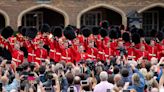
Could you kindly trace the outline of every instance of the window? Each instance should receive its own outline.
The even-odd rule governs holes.
[[[89,12],[84,14],[81,19],[81,25],[86,25],[90,26],[99,25],[99,24],[102,20],[102,12],[100,11],[92,11],[94,12]]]
[[[22,22],[24,26],[30,26],[38,28],[40,27],[38,26],[43,24],[43,13],[41,12],[29,12],[31,13],[26,13],[28,14],[24,15],[23,20],[23,22]]]
[[[159,28],[159,15],[158,11],[146,11],[148,12],[144,12],[143,15],[143,28],[146,32],[146,34],[149,34],[151,33],[149,32],[153,29],[157,30],[158,32]],[[149,36],[150,35],[148,35],[148,36]]]
[[[50,3],[52,1],[50,0],[37,0],[37,3]]]

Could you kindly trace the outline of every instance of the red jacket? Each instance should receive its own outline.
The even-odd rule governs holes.
[[[22,63],[24,59],[24,53],[20,50],[13,50],[12,55],[12,61],[13,61],[18,65]]]
[[[35,62],[39,63],[40,64],[42,60],[44,60],[48,58],[48,54],[46,49],[42,48],[37,48],[35,51],[36,56],[35,57]]]

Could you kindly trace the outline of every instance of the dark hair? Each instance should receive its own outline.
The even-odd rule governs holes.
[[[129,75],[129,70],[127,68],[123,68],[121,72],[121,75],[124,77],[128,77]]]
[[[39,71],[40,74],[44,74],[46,69],[45,66],[40,66]]]
[[[145,67],[149,73],[151,67],[151,63],[149,62],[148,61],[145,65]]]
[[[119,67],[115,66],[113,72],[114,74],[118,74],[120,70],[119,71]]]
[[[112,75],[108,75],[108,82],[114,84],[114,76]]]
[[[125,84],[122,80],[116,82],[117,87],[124,87],[124,83]]]
[[[67,80],[70,85],[73,84],[74,77],[72,73],[67,73],[66,76]]]
[[[86,86],[82,86],[82,89],[86,91],[91,91],[90,87],[88,86],[90,85],[84,85]]]

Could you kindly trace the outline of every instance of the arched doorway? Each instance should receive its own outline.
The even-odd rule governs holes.
[[[22,26],[36,26],[38,29],[39,25],[41,25],[45,23],[49,24],[51,26],[57,26],[61,24],[64,25],[64,16],[57,12],[55,12],[49,9],[43,8],[38,8],[40,9],[33,10],[25,14],[22,19]]]
[[[5,11],[1,10],[0,11],[0,32],[1,34],[1,29],[5,27],[6,26],[10,26],[10,20],[8,15]]]
[[[6,24],[4,15],[0,14],[0,29],[4,28]]]
[[[39,5],[31,7],[21,12],[19,16],[18,17],[18,26],[36,26],[38,29],[39,25],[40,25],[44,23],[46,23],[50,25],[51,26],[64,25],[68,25],[69,23],[69,18],[67,14],[63,11],[55,7],[49,5],[43,4],[41,5]]]
[[[145,33],[149,35],[147,36],[150,36],[150,32],[153,28],[154,29],[158,31],[162,29],[163,26],[164,28],[164,16],[163,18],[164,14],[164,4],[155,4],[151,5],[142,9],[138,11],[142,16],[143,21],[142,25],[143,29],[147,32]]]
[[[80,28],[80,26],[85,25],[89,25],[91,26],[95,25],[99,25],[100,21],[104,20],[108,20],[111,25],[117,25],[124,24],[126,27],[127,23],[127,18],[125,13],[121,10],[120,9],[110,5],[106,4],[97,4],[99,5],[92,6],[86,9],[85,9],[78,14],[77,21],[77,27]]]

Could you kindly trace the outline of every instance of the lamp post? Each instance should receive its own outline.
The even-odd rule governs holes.
[[[129,27],[134,26],[137,28],[142,28],[142,21],[143,23],[142,17],[138,12],[133,10],[134,11],[131,11],[127,14],[128,24]]]

